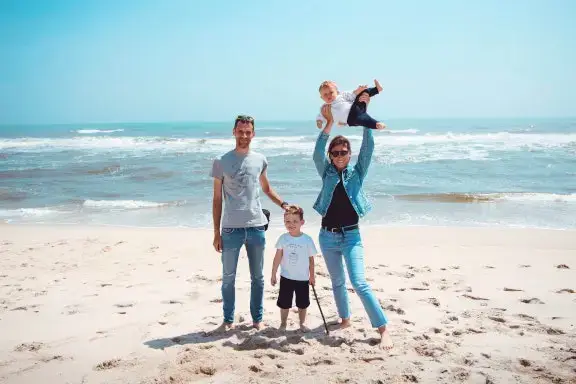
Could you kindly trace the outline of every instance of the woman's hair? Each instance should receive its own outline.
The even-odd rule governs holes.
[[[328,149],[328,153],[330,153],[335,146],[341,145],[345,146],[348,151],[351,152],[351,146],[349,140],[345,137],[341,135],[337,135],[339,136],[334,137],[330,143]]]

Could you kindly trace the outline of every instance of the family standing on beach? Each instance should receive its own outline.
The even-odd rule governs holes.
[[[251,278],[250,310],[254,329],[263,329],[264,257],[268,219],[263,210],[260,199],[260,191],[264,192],[273,202],[284,210],[284,222],[287,232],[280,236],[275,244],[276,252],[272,268],[271,284],[276,286],[278,268],[280,267],[279,293],[277,302],[281,315],[280,330],[285,330],[288,316],[294,297],[299,314],[300,329],[306,333],[306,310],[310,304],[309,285],[315,285],[314,256],[318,253],[312,238],[300,230],[305,221],[302,208],[285,202],[272,187],[267,176],[268,163],[265,156],[250,150],[250,144],[255,134],[255,123],[253,117],[241,115],[235,119],[233,131],[237,146],[214,161],[210,175],[214,180],[213,209],[214,235],[214,248],[222,254],[222,278],[223,322],[216,332],[224,332],[234,328],[235,286],[237,266],[241,247],[245,245]],[[366,113],[370,98],[383,90],[377,80],[374,87],[360,86],[352,92],[340,92],[333,81],[324,81],[318,90],[324,103],[316,120],[317,126],[321,130],[316,142],[313,158],[316,169],[322,180],[322,187],[313,207],[322,217],[319,239],[320,249],[330,275],[334,298],[340,319],[339,328],[350,327],[350,312],[343,261],[346,265],[352,286],[360,298],[373,327],[377,329],[381,337],[380,346],[384,349],[392,348],[393,344],[387,329],[387,318],[365,277],[364,254],[358,222],[372,209],[363,189],[363,183],[370,165],[374,148],[373,129],[383,130],[386,126]],[[363,126],[363,137],[356,165],[350,164],[352,150],[349,140],[343,136],[336,136],[330,141],[326,157],[326,146],[334,123],[343,126]]]

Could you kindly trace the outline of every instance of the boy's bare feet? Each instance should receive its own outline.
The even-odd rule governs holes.
[[[376,125],[376,129],[378,130],[382,130],[386,128],[386,125],[384,123],[378,122]]]
[[[304,333],[310,332],[310,329],[303,324],[301,324],[300,327],[300,331]]]
[[[390,350],[392,349],[394,345],[386,326],[385,326],[378,328],[379,334],[380,332],[381,339],[379,344],[379,348],[383,350]]]
[[[220,326],[213,330],[206,333],[207,336],[210,336],[222,334],[234,329],[235,325],[232,323],[223,322]]]
[[[262,330],[264,327],[265,326],[263,322],[256,322],[254,323],[253,324],[253,328],[255,328],[257,330]]]
[[[382,87],[378,81],[378,80],[375,79],[374,82],[375,86],[380,94],[380,91],[381,93],[383,89]]]

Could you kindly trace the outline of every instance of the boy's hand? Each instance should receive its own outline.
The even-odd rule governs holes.
[[[275,275],[274,274],[271,278],[271,285],[274,286],[276,285],[277,281],[277,279]]]
[[[322,120],[316,120],[317,128],[321,129],[322,127]]]
[[[374,82],[375,86],[380,94],[380,91],[381,93],[383,89],[382,87],[378,81],[378,80],[375,79]]]
[[[315,286],[315,276],[313,275],[311,275],[309,279],[309,281],[310,285]]]

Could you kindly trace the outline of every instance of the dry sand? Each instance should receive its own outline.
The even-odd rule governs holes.
[[[275,304],[277,288],[268,284],[275,238],[281,233],[272,229],[267,234],[268,246],[265,265],[265,330],[250,329],[248,268],[244,250],[238,268],[236,309],[239,328],[224,336],[206,337],[204,332],[215,328],[221,321],[220,268],[219,256],[211,249],[212,231],[180,229],[143,229],[82,227],[16,226],[0,225],[0,383],[185,383],[189,382],[240,383],[460,383],[576,383],[576,232],[515,229],[412,228],[363,228],[368,279],[390,319],[390,330],[396,344],[392,353],[382,352],[375,347],[377,334],[370,326],[357,295],[351,294],[353,328],[326,335],[315,300],[310,305],[308,335],[297,332],[297,314],[291,311],[287,333],[278,333],[279,314]],[[333,322],[337,319],[328,276],[322,258],[317,259],[317,290],[325,316]],[[308,233],[317,238],[316,228],[308,228]]]

